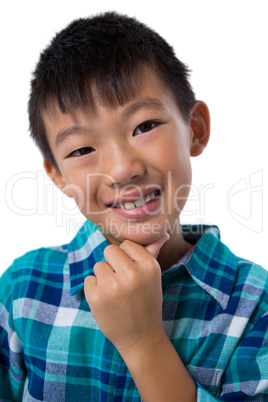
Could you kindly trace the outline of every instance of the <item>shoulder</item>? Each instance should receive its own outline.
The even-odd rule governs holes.
[[[18,258],[15,259],[10,269],[14,275],[21,273],[25,273],[33,269],[42,269],[44,272],[48,269],[54,268],[62,266],[66,260],[68,251],[67,246],[57,246],[55,247],[50,247],[44,248],[44,247],[34,250],[28,252]]]
[[[236,255],[223,243],[218,239],[220,245],[219,250],[221,250],[226,260],[233,261],[234,273],[234,286],[233,290],[237,292],[241,292],[242,297],[248,298],[248,300],[261,299],[267,302],[268,290],[268,270],[264,268],[258,264],[254,262]]]
[[[258,283],[261,284],[266,284],[267,286],[268,274],[268,270],[257,264],[249,260],[238,257],[236,257],[237,259],[237,265],[239,274],[243,276],[246,276],[247,281],[252,282],[257,285]]]
[[[68,260],[68,251],[67,246],[64,246],[41,248],[34,250],[28,252],[13,261],[13,263],[2,275],[0,279],[0,287],[1,291],[0,294],[2,300],[5,300],[8,296],[12,294],[13,298],[20,293],[21,290],[38,281],[42,278],[47,278],[54,275],[62,274],[65,265]]]
[[[44,247],[34,250],[32,250],[19,257],[15,259],[12,265],[17,268],[39,266],[39,265],[46,266],[48,263],[53,265],[57,265],[66,259],[68,251],[68,246],[64,245],[63,246],[49,247]]]
[[[203,281],[206,282],[206,287],[213,286],[215,292],[220,292],[232,300],[233,306],[241,302],[245,306],[252,305],[259,306],[259,313],[266,308],[267,312],[268,284],[268,271],[259,265],[253,262],[238,256],[227,245],[221,241],[219,230],[215,231],[215,227],[208,227],[200,238],[196,246],[196,252],[194,253],[195,261],[195,269]]]
[[[264,316],[267,322],[268,300],[268,271],[261,266],[249,260],[237,256],[229,250],[229,255],[231,255],[235,262],[234,279],[230,293],[230,306],[236,306],[237,310],[235,314],[241,317],[247,317],[252,324],[263,318]]]
[[[267,309],[268,303],[268,271],[261,266],[251,261],[237,257],[237,272],[236,283],[238,287],[240,287],[242,294],[250,300],[256,299],[256,298],[260,300],[261,304],[265,304]]]
[[[217,238],[217,254],[218,260],[221,260],[220,255],[224,257],[225,267],[221,273],[221,284],[221,288],[228,296],[228,303],[224,310],[224,314],[232,319],[232,326],[229,327],[236,333],[241,333],[241,339],[246,337],[254,332],[254,336],[261,340],[267,337],[268,313],[268,271],[261,266],[249,260],[237,256],[223,243]]]
[[[268,293],[268,270],[261,266],[247,259],[241,257],[236,254],[224,243],[220,239],[220,237],[211,232],[207,234],[209,235],[210,241],[213,245],[213,249],[214,253],[211,259],[217,261],[232,268],[234,273],[235,279],[235,283],[239,286],[245,290],[250,286],[263,293]],[[214,238],[214,242],[210,239],[213,237]],[[224,275],[229,272],[224,271]]]

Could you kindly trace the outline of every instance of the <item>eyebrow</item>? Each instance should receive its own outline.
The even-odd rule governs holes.
[[[66,129],[59,131],[57,135],[55,140],[55,144],[56,148],[60,146],[69,136],[72,136],[76,134],[86,136],[84,135],[88,135],[90,131],[87,128],[79,126],[71,126]]]
[[[122,113],[125,118],[128,118],[129,116],[134,114],[144,107],[154,110],[161,110],[166,109],[164,105],[158,98],[145,97],[131,104],[126,106]],[[73,126],[60,131],[57,135],[55,141],[55,145],[57,149],[68,137],[76,134],[81,135],[88,135],[91,130],[84,127],[78,126]]]
[[[136,102],[132,103],[125,108],[123,112],[124,117],[128,117],[141,109],[145,107],[148,108],[155,110],[165,109],[165,105],[158,99],[156,98],[146,97],[141,99]]]

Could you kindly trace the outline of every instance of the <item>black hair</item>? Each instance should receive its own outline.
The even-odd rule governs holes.
[[[155,74],[169,87],[173,94],[184,119],[188,122],[195,99],[194,94],[188,79],[188,69],[175,55],[173,48],[161,37],[151,29],[133,18],[113,12],[107,12],[92,17],[75,20],[60,32],[56,34],[49,45],[42,53],[33,75],[28,109],[31,134],[45,158],[57,168],[55,160],[49,146],[42,118],[42,113],[50,110],[52,104],[56,102],[62,113],[67,113],[80,105],[88,104],[93,97],[97,97],[98,101],[105,105],[113,107],[123,104],[136,94],[138,86],[138,73],[141,67],[145,65],[150,67]]]

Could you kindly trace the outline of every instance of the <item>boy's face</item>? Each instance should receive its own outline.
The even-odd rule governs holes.
[[[144,69],[139,94],[124,105],[113,108],[101,105],[96,101],[93,105],[80,107],[67,114],[62,114],[56,107],[52,115],[44,114],[44,122],[49,143],[59,169],[58,172],[49,162],[45,161],[45,167],[49,175],[60,189],[74,198],[80,210],[87,219],[98,225],[111,243],[117,243],[129,239],[144,245],[156,240],[175,225],[175,229],[171,236],[176,237],[179,227],[176,223],[190,190],[191,176],[190,155],[196,156],[201,153],[208,139],[208,112],[204,103],[197,103],[193,110],[193,117],[190,124],[186,124],[181,115],[176,102],[171,92],[160,80]]]

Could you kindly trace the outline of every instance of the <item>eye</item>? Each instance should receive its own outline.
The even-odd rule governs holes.
[[[155,121],[147,121],[141,124],[134,130],[133,135],[136,135],[148,132],[155,128],[159,123]]]
[[[78,149],[72,152],[67,156],[70,157],[80,157],[88,154],[93,152],[94,150],[95,152],[95,149],[91,147],[85,147]]]

